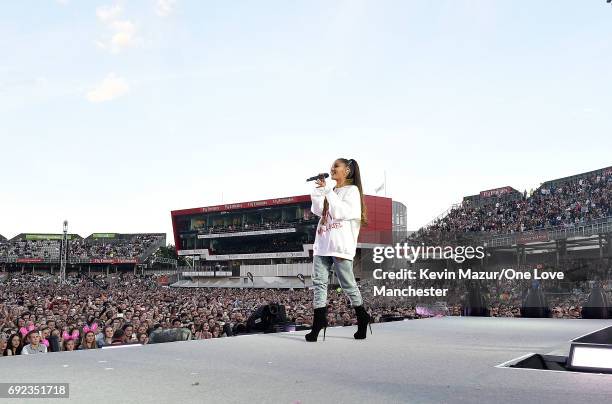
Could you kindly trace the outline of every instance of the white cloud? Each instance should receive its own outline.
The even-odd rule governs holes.
[[[114,21],[111,25],[112,30],[113,28],[114,33],[110,39],[111,51],[116,53],[125,48],[133,46],[137,44],[136,29],[135,25],[131,21],[127,20],[120,21]]]
[[[103,23],[108,23],[119,18],[123,11],[122,5],[116,4],[115,5],[98,7],[96,10],[96,15],[99,20]]]
[[[86,94],[87,100],[95,103],[109,101],[124,95],[129,92],[129,86],[127,82],[124,78],[120,77],[113,73],[111,73],[93,89]]]
[[[56,0],[57,3],[63,6],[67,5],[68,4],[70,0]]]
[[[160,16],[161,17],[165,17],[169,15],[173,12],[175,4],[176,4],[176,0],[158,0],[156,1],[155,10],[156,14]]]
[[[139,41],[137,35],[137,30],[135,24],[131,21],[127,19],[121,19],[123,12],[122,6],[118,4],[100,7],[96,9],[96,15],[98,19],[112,33],[104,40],[100,40],[96,41],[96,45],[100,48],[117,54],[126,48],[136,46]]]

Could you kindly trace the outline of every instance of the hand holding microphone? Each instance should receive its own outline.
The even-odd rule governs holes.
[[[325,178],[329,177],[329,173],[321,173],[316,176],[311,177],[306,180],[307,182],[312,181],[314,180],[317,185],[317,188],[323,188],[327,185],[326,184]]]

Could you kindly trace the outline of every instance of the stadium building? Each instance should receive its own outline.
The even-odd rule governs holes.
[[[184,272],[182,280],[174,286],[237,287],[303,287],[311,284],[312,264],[312,251],[318,219],[310,210],[311,200],[309,195],[287,197],[171,211],[175,243],[178,255],[192,257],[195,263],[193,270]],[[372,274],[364,263],[368,262],[368,256],[374,246],[392,244],[395,234],[406,234],[406,209],[404,205],[389,198],[365,195],[365,200],[368,216],[368,225],[361,228],[356,256],[354,260],[356,278],[366,278]]]
[[[97,274],[124,271],[136,271],[137,267],[148,262],[155,251],[166,244],[166,235],[162,233],[130,234],[109,233],[94,233],[85,238],[77,234],[67,234],[66,269],[68,273],[72,272]],[[63,234],[22,233],[8,240],[0,236],[0,266],[4,271],[39,272],[59,273],[60,269]]]

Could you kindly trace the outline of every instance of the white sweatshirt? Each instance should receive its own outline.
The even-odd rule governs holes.
[[[312,205],[310,210],[321,218],[325,199],[327,198],[329,206],[326,224],[322,224],[322,217],[319,221],[312,254],[320,256],[333,256],[353,260],[356,252],[356,248],[361,222],[361,200],[358,188],[354,185],[347,185],[336,189],[326,188],[315,188],[311,194]]]

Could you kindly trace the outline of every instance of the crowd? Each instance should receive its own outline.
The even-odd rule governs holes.
[[[372,280],[366,283],[369,287],[361,289],[365,296],[372,290],[369,286],[378,285],[384,285],[388,288],[405,288],[410,285],[416,288],[427,288],[432,287],[449,290],[448,295],[441,299],[405,297],[368,297],[368,301],[378,305],[385,305],[392,304],[407,308],[416,307],[416,313],[422,314],[423,310],[417,308],[422,307],[430,307],[440,303],[447,308],[447,315],[456,316],[464,315],[465,304],[468,300],[469,281],[462,280],[392,280]],[[543,291],[547,305],[553,318],[559,318],[574,319],[581,318],[582,307],[587,301],[595,283],[594,281],[580,281],[572,282],[555,280],[538,281],[537,286]],[[485,299],[490,317],[521,317],[521,310],[529,291],[534,285],[531,280],[494,280],[486,281],[477,281],[481,292]],[[608,296],[612,298],[612,280],[609,284],[603,282],[603,286]]]
[[[60,251],[60,241],[56,240],[35,240],[19,239],[14,241],[5,240],[0,241],[0,258],[31,258],[54,259],[59,259]]]
[[[247,319],[259,306],[276,302],[285,306],[288,320],[297,324],[308,325],[312,323],[312,292],[308,290],[248,289],[190,289],[160,287],[154,276],[117,275],[113,277],[100,276],[92,278],[85,276],[68,278],[69,283],[61,286],[53,275],[13,274],[0,283],[0,356],[45,353],[51,350],[49,342],[52,336],[57,340],[61,351],[96,349],[109,345],[134,344],[148,344],[153,333],[178,328],[187,329],[190,339],[207,339],[233,336],[247,332]],[[372,281],[361,283],[362,294],[376,322],[387,321],[391,318],[420,318],[416,307],[421,303],[409,298],[389,298],[373,296]],[[525,290],[524,285],[515,283],[499,284],[492,283],[485,288],[491,316],[519,317]],[[588,296],[589,285],[577,285],[570,293],[558,293],[549,298],[552,316],[558,318],[579,318],[581,306]],[[357,323],[350,303],[340,290],[331,290],[329,294],[328,321],[330,326],[352,326]],[[448,315],[461,315],[465,291],[458,290],[447,301]],[[392,282],[388,287],[400,287],[402,282]]]
[[[75,240],[69,243],[70,256],[76,258],[91,258],[95,259],[116,258],[133,258],[141,256],[151,245],[159,239],[160,235],[146,234],[139,234],[129,238],[115,240],[111,239],[103,239],[93,242],[86,239]]]
[[[154,243],[159,240],[160,235],[152,234],[137,234],[129,237],[102,239],[89,238],[85,239],[73,238],[68,242],[68,252],[69,258],[84,259],[104,259],[119,258],[130,259],[139,257]],[[15,259],[49,259],[56,260],[60,258],[61,240],[31,240],[23,238],[21,239],[0,241],[0,258]]]
[[[95,277],[70,277],[68,285],[58,285],[56,277],[50,275],[14,274],[0,284],[0,352],[4,355],[28,354],[49,352],[49,336],[56,336],[63,351],[100,348],[107,345],[128,344],[148,344],[152,333],[175,328],[187,328],[192,339],[206,339],[232,336],[246,332],[247,319],[261,305],[275,303],[284,304],[289,321],[299,324],[312,324],[312,290],[244,289],[195,289],[167,288],[159,286],[154,276],[121,275],[114,279],[103,276]],[[329,326],[356,325],[356,319],[349,302],[341,291],[335,290],[329,292]],[[398,307],[372,303],[372,314],[377,322],[389,316],[415,317],[412,307]]]
[[[492,199],[490,204],[475,206],[466,201],[458,207],[453,209],[444,217],[438,220],[428,227],[419,231],[415,236],[425,237],[442,233],[466,233],[470,232],[511,233],[560,226],[570,227],[588,223],[594,220],[612,216],[612,169],[602,173],[554,185],[544,184],[529,196],[525,195],[517,200],[500,202]]]
[[[553,318],[565,318],[574,319],[581,318],[581,312],[582,306],[588,299],[591,289],[589,282],[583,281],[584,282],[566,283],[562,288],[557,281],[540,282],[539,286],[545,291],[546,301]],[[503,282],[491,282],[486,285],[485,295],[489,304],[490,316],[495,317],[521,317],[521,310],[530,286],[529,281],[518,282],[516,281],[505,281]]]

